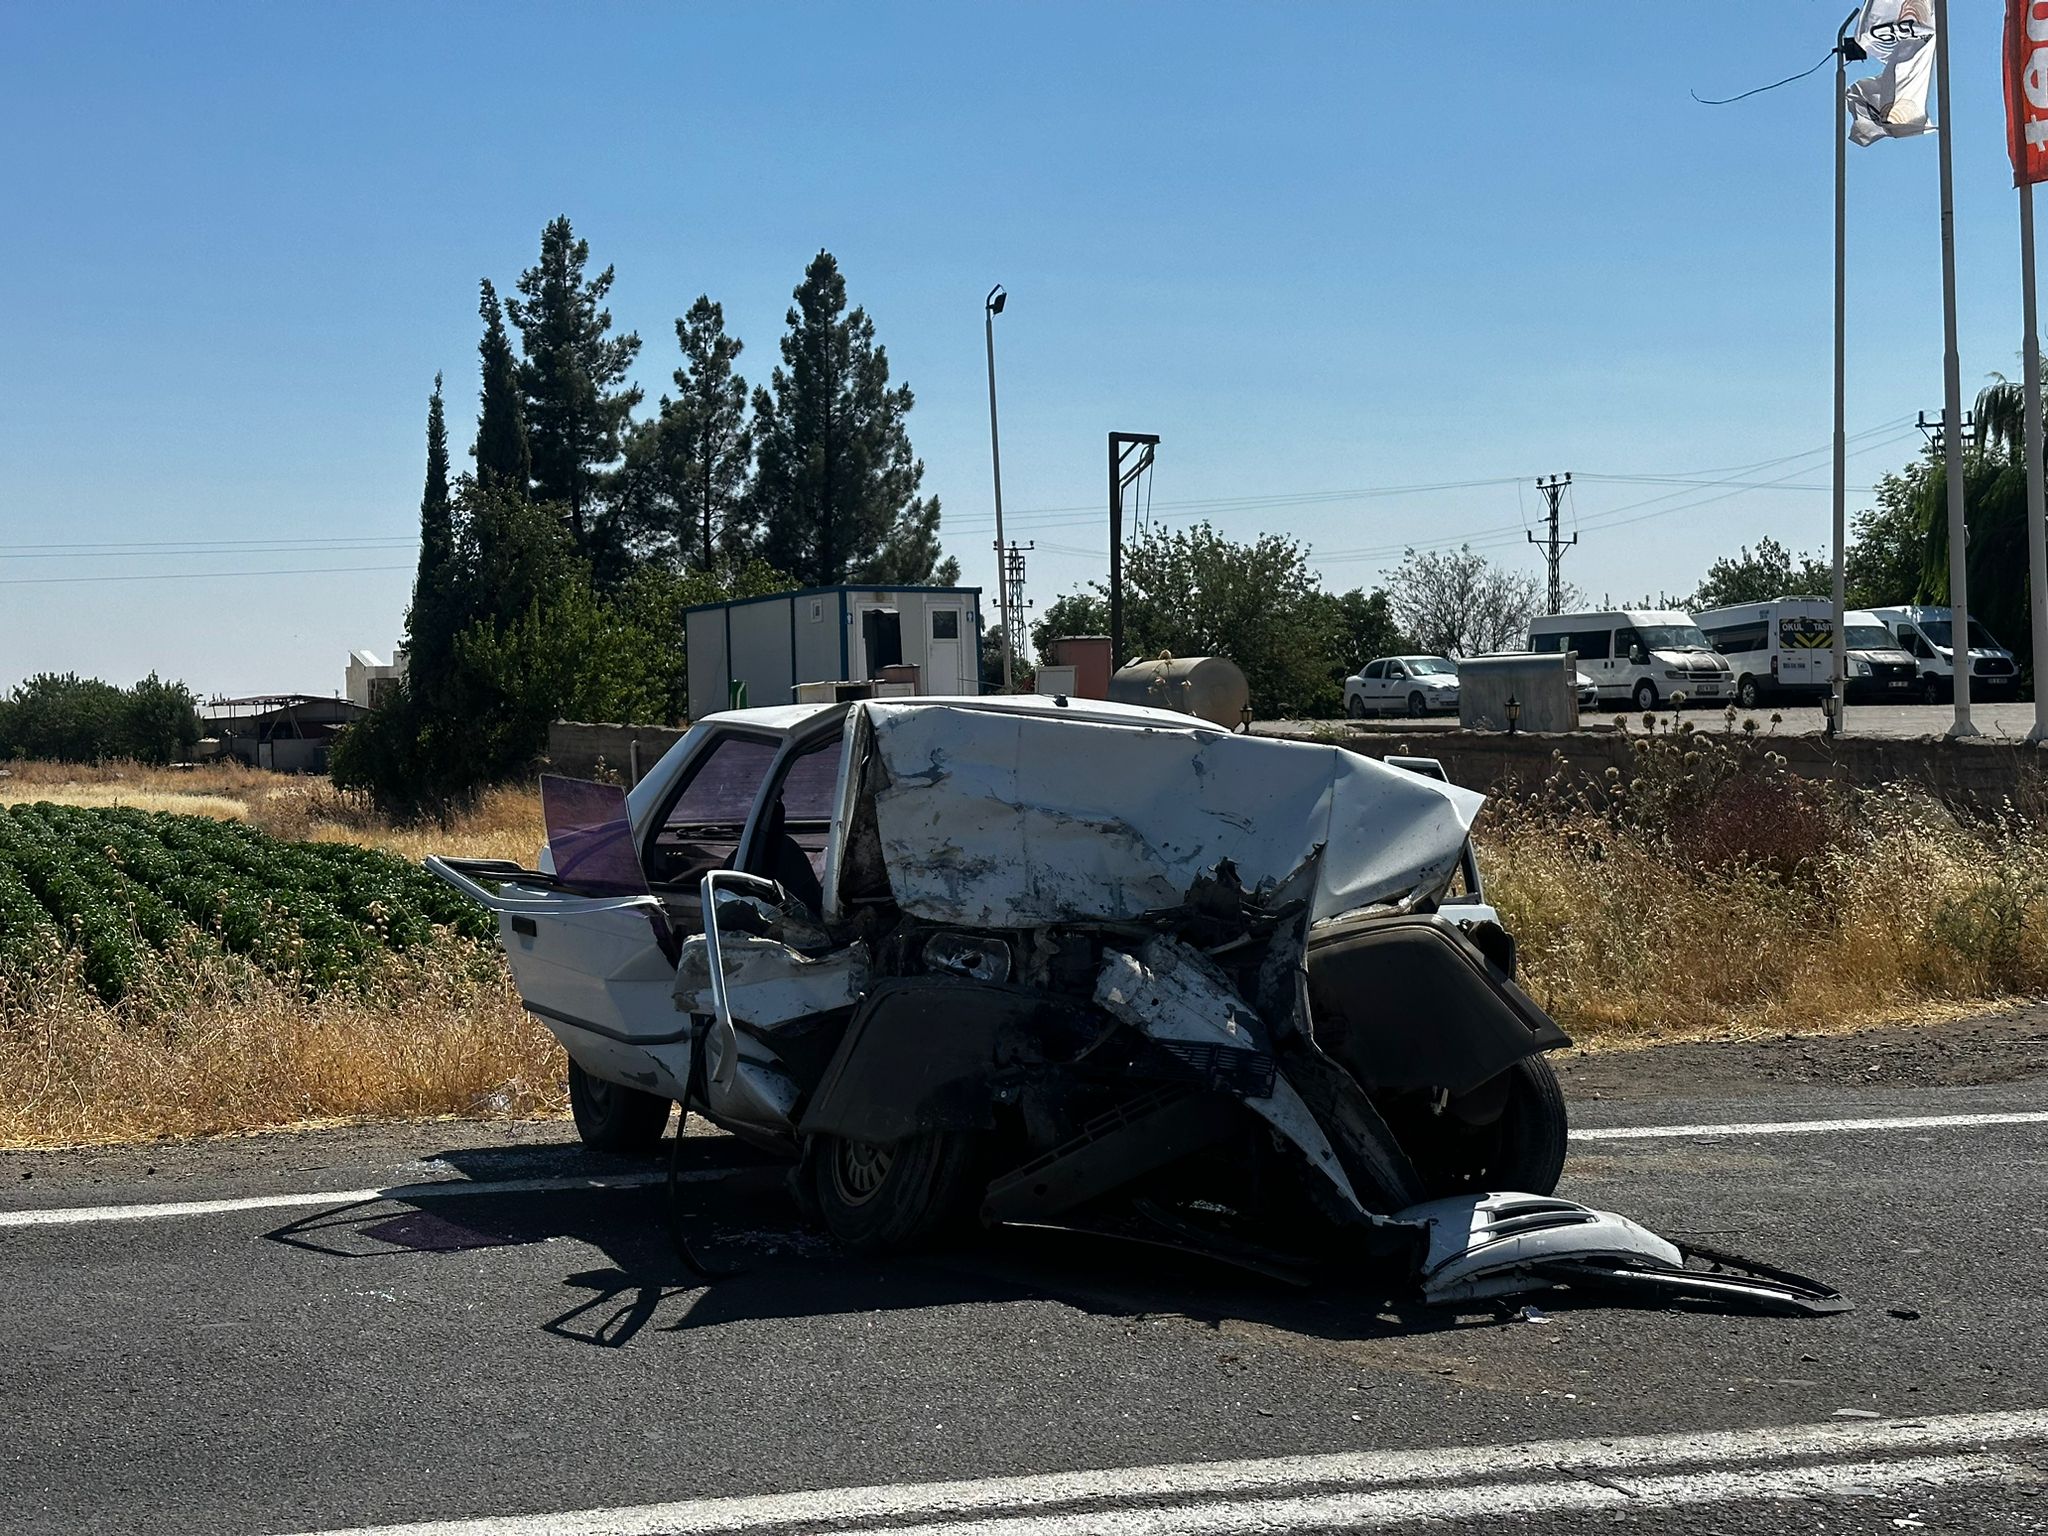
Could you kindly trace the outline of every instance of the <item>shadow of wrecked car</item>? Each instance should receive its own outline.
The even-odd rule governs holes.
[[[1515,945],[1485,901],[1468,834],[1484,798],[1448,783],[1430,760],[1375,761],[1326,745],[1240,736],[1179,714],[1089,701],[1039,697],[889,700],[734,711],[702,719],[635,789],[544,778],[548,842],[537,867],[435,858],[427,866],[495,912],[522,999],[567,1048],[575,1123],[590,1147],[645,1152],[659,1143],[672,1101],[795,1165],[797,1192],[833,1238],[862,1254],[913,1248],[972,1223],[1076,1227],[1199,1250],[1268,1272],[1372,1263],[1454,1299],[1502,1293],[1549,1265],[1674,1268],[1684,1256],[1631,1224],[1551,1198],[1566,1156],[1566,1107],[1543,1053],[1569,1040],[1514,981]]]

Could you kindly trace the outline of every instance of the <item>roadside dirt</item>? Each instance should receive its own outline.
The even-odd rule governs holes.
[[[2009,1013],[1823,1035],[1779,1035],[1753,1040],[1686,1042],[1621,1050],[1565,1051],[1551,1057],[1568,1099],[1634,1101],[1754,1098],[1775,1088],[1896,1086],[1903,1087],[1963,1087],[2004,1083],[2048,1075],[2048,1004],[2035,1004]]]

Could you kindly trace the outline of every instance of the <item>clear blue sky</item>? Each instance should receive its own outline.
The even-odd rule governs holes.
[[[1568,5],[404,6],[7,7],[0,36],[0,687],[47,668],[130,680],[154,668],[207,692],[338,691],[349,648],[389,649],[408,595],[428,388],[446,371],[459,466],[473,432],[477,278],[508,287],[561,211],[618,272],[613,314],[645,339],[638,375],[654,397],[676,362],[672,321],[700,291],[722,300],[753,379],[772,366],[791,287],[819,247],[833,249],[917,402],[910,428],[970,583],[993,575],[981,297],[998,280],[1012,293],[998,332],[1006,497],[1040,605],[1102,570],[1104,538],[1101,507],[1107,429],[1160,432],[1155,510],[1186,520],[1190,502],[1269,498],[1216,515],[1232,536],[1279,528],[1310,543],[1332,585],[1371,584],[1404,545],[1476,533],[1525,566],[1536,475],[1572,470],[1582,538],[1566,573],[1594,595],[1689,590],[1711,558],[1768,533],[1807,549],[1827,540],[1829,422],[1830,72],[1729,109],[1693,104],[1804,68],[1826,52],[1846,0],[1750,0],[1698,16],[1633,0]],[[1851,430],[1855,488],[1912,453],[1911,416],[1942,401],[1936,154],[1931,137],[1851,150]],[[1964,391],[2019,365],[2017,242],[1996,70],[1998,6],[1953,6]],[[1790,492],[1591,479],[1697,474],[1808,453],[1737,479],[1789,477]],[[221,553],[85,554],[26,545],[244,540]],[[1397,495],[1269,499],[1449,482],[1497,482]]]

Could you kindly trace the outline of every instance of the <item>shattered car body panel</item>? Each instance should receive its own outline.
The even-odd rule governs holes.
[[[435,869],[499,910],[521,996],[563,1041],[578,1069],[620,1087],[672,1098],[758,1143],[791,1152],[824,1224],[853,1248],[904,1246],[963,1216],[1093,1227],[1227,1252],[1277,1273],[1274,1252],[1397,1259],[1415,1272],[1437,1227],[1408,1211],[1418,1200],[1507,1187],[1548,1195],[1563,1161],[1564,1105],[1540,1056],[1566,1037],[1511,981],[1512,944],[1485,903],[1468,837],[1483,798],[1434,777],[1314,744],[1247,737],[1143,708],[1011,698],[894,701],[734,712],[700,721],[617,811],[678,945],[660,954],[644,911],[625,912],[552,873],[434,859]],[[625,969],[636,981],[629,997],[603,982]]]
[[[1144,722],[1076,730],[1066,721],[1032,715],[879,704],[866,707],[886,782],[872,791],[882,854],[902,909],[936,922],[1014,929],[1077,921],[1126,921],[1182,903],[1192,885],[1227,862],[1250,893],[1275,890],[1321,850],[1309,912],[1313,921],[1381,903],[1402,907],[1438,893],[1456,872],[1481,795],[1400,772],[1340,749]]]

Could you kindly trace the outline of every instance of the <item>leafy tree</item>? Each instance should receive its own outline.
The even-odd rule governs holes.
[[[1089,635],[1107,635],[1109,631],[1108,603],[1105,591],[1097,583],[1097,591],[1077,591],[1061,596],[1044,609],[1041,618],[1032,626],[1031,637],[1034,650],[1041,659],[1047,656],[1055,640],[1072,636]],[[998,660],[996,676],[1000,680],[1000,664]]]
[[[1980,393],[1975,404],[1976,434],[1964,447],[1964,503],[1967,510],[1970,616],[2015,652],[2024,669],[2032,663],[2022,387],[2000,380]],[[1932,452],[1905,475],[1919,529],[1921,565],[1916,600],[1937,605],[1950,602],[1946,463]]]
[[[1386,590],[1391,614],[1399,628],[1421,651],[1462,656],[1500,651],[1521,643],[1531,619],[1543,609],[1540,584],[1535,574],[1498,567],[1465,545],[1454,551],[1406,551],[1402,563],[1388,575]]]
[[[1913,600],[1920,587],[1922,572],[1922,514],[1918,503],[1928,463],[1924,458],[1898,474],[1885,474],[1876,488],[1877,505],[1856,512],[1851,519],[1851,537],[1845,549],[1845,583],[1849,608],[1888,606]]]
[[[1368,593],[1360,587],[1340,594],[1328,595],[1325,599],[1331,608],[1335,646],[1327,665],[1329,690],[1323,701],[1332,715],[1342,709],[1344,679],[1375,657],[1406,652],[1412,647],[1393,616],[1392,602],[1384,589]]]
[[[480,313],[486,327],[479,346],[482,379],[478,431],[473,451],[478,482],[487,487],[527,494],[532,478],[532,465],[521,402],[519,372],[504,325],[504,316],[493,283],[487,278],[481,281]]]
[[[123,753],[145,763],[162,764],[189,761],[201,735],[196,696],[182,683],[164,681],[154,671],[125,692],[120,712],[119,742]]]
[[[519,371],[536,497],[566,506],[573,543],[580,552],[588,543],[587,517],[605,471],[620,458],[622,436],[643,393],[624,380],[641,342],[636,333],[611,336],[612,316],[603,305],[615,279],[612,267],[587,280],[588,242],[575,237],[569,218],[560,215],[543,229],[539,262],[518,278],[519,297],[507,302],[511,317],[521,334],[523,361]]]
[[[449,482],[449,461],[441,377],[438,373],[428,409],[426,475],[420,511],[420,554],[407,622],[409,670],[416,676],[438,677],[447,667],[453,635],[462,622],[464,597],[456,564],[455,533]]]
[[[757,465],[752,497],[762,529],[761,556],[804,586],[827,586],[852,580],[907,584],[958,579],[957,562],[940,559],[937,497],[918,497],[924,467],[913,453],[904,421],[914,400],[908,385],[890,389],[887,357],[863,308],[847,312],[846,286],[834,257],[821,250],[796,289],[771,386],[754,391]]]
[[[200,735],[195,696],[181,684],[164,682],[154,673],[127,691],[98,679],[47,673],[29,677],[0,702],[0,756],[87,763],[124,756],[155,762],[187,759]]]
[[[621,496],[630,533],[680,566],[693,564],[708,572],[720,559],[741,557],[754,543],[745,490],[753,453],[746,381],[732,369],[743,343],[725,333],[722,306],[701,295],[675,326],[685,363],[672,374],[680,395],[662,397],[656,419],[633,428],[626,440]]]
[[[1699,587],[1686,606],[1703,610],[1792,596],[1826,596],[1832,593],[1832,561],[1816,554],[1796,556],[1776,540],[1767,536],[1761,539],[1753,552],[1745,545],[1735,557],[1722,557],[1711,564]]]
[[[1227,656],[1244,671],[1256,710],[1289,715],[1336,711],[1337,695],[1330,678],[1341,623],[1339,605],[1320,588],[1301,545],[1279,534],[1263,534],[1251,543],[1234,543],[1205,523],[1181,531],[1159,526],[1139,532],[1126,547],[1123,560],[1125,652],[1119,664],[1163,651],[1179,656]],[[1072,594],[1053,603],[1033,632],[1040,651],[1061,634],[1107,633],[1107,592],[1098,582],[1089,593]]]

